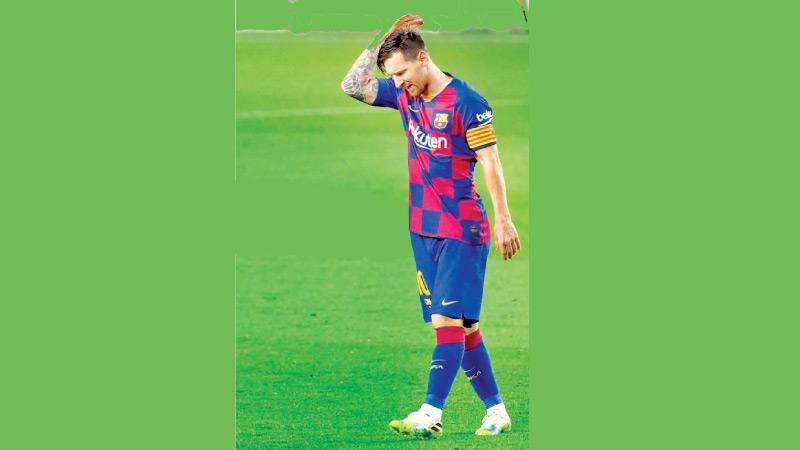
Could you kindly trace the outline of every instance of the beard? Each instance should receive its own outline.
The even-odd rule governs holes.
[[[422,94],[423,90],[422,88],[415,84],[410,84],[406,86],[405,85],[406,90],[413,96],[418,96]]]

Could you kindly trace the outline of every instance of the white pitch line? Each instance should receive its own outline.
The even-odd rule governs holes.
[[[236,116],[240,119],[258,119],[319,116],[374,113],[381,110],[388,110],[391,108],[374,108],[367,105],[350,107],[331,107],[309,108],[299,108],[268,110],[261,110],[242,112]],[[498,101],[491,104],[494,107],[519,106],[527,104],[527,101],[517,99],[513,100]]]

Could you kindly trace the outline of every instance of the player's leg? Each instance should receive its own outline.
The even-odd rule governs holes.
[[[483,402],[487,410],[481,426],[475,433],[479,435],[494,435],[510,429],[511,423],[497,385],[489,354],[483,341],[477,321],[469,326],[465,325],[465,351],[462,363],[462,367],[476,393]]]
[[[442,434],[442,410],[458,373],[458,369],[461,365],[461,359],[464,354],[464,329],[462,320],[435,314],[431,314],[431,321],[436,331],[436,346],[433,351],[430,368],[428,372],[428,390],[425,396],[425,401],[419,409],[410,414],[404,420],[394,420],[389,423],[389,428],[398,433],[405,434],[412,434],[422,437],[435,437]]]
[[[428,388],[424,402],[418,411],[411,413],[406,419],[392,421],[389,425],[392,430],[402,434],[412,434],[422,437],[434,437],[442,434],[441,420],[443,408],[459,369],[464,350],[464,343],[463,320],[451,318],[437,314],[432,314],[431,319],[436,335],[436,345],[432,355],[429,372]]]
[[[448,316],[456,316],[460,314],[464,319],[465,329],[465,351],[462,361],[462,366],[474,389],[487,408],[487,415],[477,434],[497,434],[510,428],[510,422],[500,395],[490,359],[478,327],[482,302],[486,264],[489,250],[489,244],[474,246],[451,240],[444,249],[437,264],[437,282],[432,299],[434,313],[441,311]],[[443,308],[438,311],[437,306]]]
[[[464,340],[463,321],[432,313],[431,319],[436,335],[436,344],[432,355],[429,372],[428,388],[424,402],[418,411],[412,412],[406,419],[393,421],[388,425],[393,431],[403,434],[412,434],[422,437],[434,437],[442,434],[441,417],[445,402],[459,369],[464,351]]]
[[[435,329],[436,343],[432,355],[429,372],[428,386],[425,400],[425,404],[429,405],[437,409],[440,415],[460,367],[464,352],[464,341],[463,320],[432,313],[432,323]]]
[[[429,375],[428,393],[425,401],[419,410],[411,413],[404,419],[391,421],[388,426],[397,433],[425,437],[434,437],[442,434],[441,416],[444,401],[460,366],[460,357],[463,353],[464,338],[462,325],[460,321],[448,327],[439,316],[431,314],[432,304],[431,300],[436,278],[436,259],[440,252],[443,239],[428,238],[412,233],[411,240],[417,271],[417,283],[424,322],[433,322],[434,327],[451,328],[450,331],[437,331],[437,344],[434,350]],[[453,330],[457,330],[459,344],[451,342],[455,334]],[[448,377],[452,378],[448,384],[443,380]],[[444,371],[449,374],[442,378]],[[460,354],[457,350],[460,344]],[[446,393],[443,389],[447,385]]]
[[[435,252],[436,272],[436,282],[431,290],[431,310],[432,324],[436,330],[437,342],[432,357],[426,403],[438,409],[442,409],[462,361],[464,352],[464,319],[479,314],[479,301],[476,309],[472,288],[475,283],[464,277],[465,270],[469,272],[471,266],[477,266],[474,260],[475,247],[452,239],[443,239]]]
[[[473,388],[487,409],[503,402],[497,385],[489,355],[482,338],[478,323],[474,323],[469,327],[465,326],[465,353],[462,362],[462,367]]]
[[[465,266],[475,265],[474,261],[470,261],[472,246],[463,244],[468,251],[461,251],[461,244],[457,241],[449,239],[438,239],[430,249],[435,266],[435,283],[430,286],[430,317],[436,333],[436,345],[433,352],[430,364],[428,386],[425,401],[420,410],[436,420],[440,418],[446,401],[458,372],[464,352],[464,338],[463,317],[478,314],[479,303],[476,310],[470,297],[472,283],[467,282],[465,289],[462,274]],[[429,242],[426,237],[422,242]]]

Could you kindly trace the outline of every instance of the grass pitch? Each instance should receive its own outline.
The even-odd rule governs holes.
[[[444,437],[429,442],[392,435],[386,424],[418,408],[426,389],[429,359],[435,341],[432,329],[420,321],[414,266],[407,234],[407,185],[405,139],[396,110],[368,107],[341,94],[338,83],[371,37],[363,34],[307,34],[241,33],[237,35],[237,180],[282,198],[281,208],[271,205],[276,221],[319,222],[320,199],[358,199],[358,206],[341,205],[342,217],[324,221],[332,242],[349,241],[348,247],[283,243],[279,235],[268,254],[237,256],[237,350],[237,447],[244,449],[287,448],[527,448],[529,440],[528,323],[528,249],[507,263],[494,251],[489,259],[481,324],[503,397],[513,421],[512,432],[496,437],[474,436],[485,410],[463,374],[458,375],[444,412]],[[510,206],[524,246],[529,243],[528,214],[527,36],[500,33],[481,35],[425,35],[432,56],[440,67],[468,81],[489,100],[495,110],[495,126],[508,184]],[[486,194],[478,169],[478,192]]]

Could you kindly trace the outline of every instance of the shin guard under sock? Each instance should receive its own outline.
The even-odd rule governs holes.
[[[465,350],[462,362],[462,367],[477,394],[484,403],[487,408],[503,402],[496,382],[488,352],[480,334],[480,329],[476,331],[466,336],[465,341]]]

